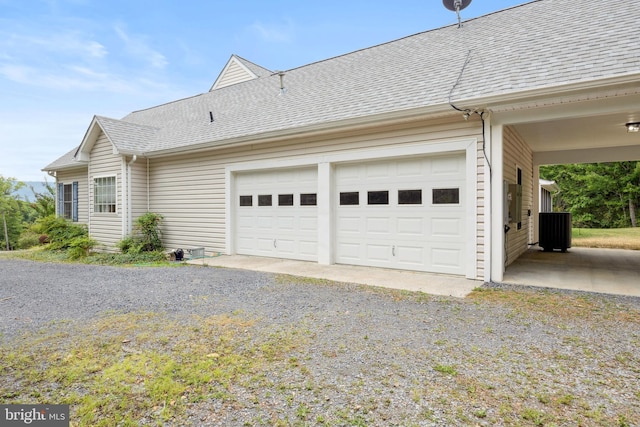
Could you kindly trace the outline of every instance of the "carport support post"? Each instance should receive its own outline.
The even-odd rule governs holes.
[[[499,282],[503,281],[505,253],[504,242],[505,237],[504,230],[504,190],[503,186],[504,170],[503,131],[503,125],[497,125],[491,124],[491,131],[490,148],[492,167],[491,190],[491,201],[490,254],[491,272],[490,281]]]
[[[332,252],[333,236],[333,209],[331,196],[333,185],[333,167],[329,162],[318,163],[318,170],[317,217],[317,238],[318,264],[328,265],[333,263],[331,256]]]

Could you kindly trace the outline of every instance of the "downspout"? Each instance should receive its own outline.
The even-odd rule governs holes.
[[[147,165],[146,170],[147,180],[146,185],[147,183],[146,199],[147,197],[147,212],[151,211],[150,210],[150,192],[149,194],[150,188],[150,179],[149,181],[150,174],[149,170],[150,162],[149,158],[147,156]]]
[[[134,154],[131,160],[127,164],[127,225],[126,230],[127,228],[127,234],[131,234],[132,230],[132,197],[131,193],[132,187],[131,170],[131,166],[137,159],[137,155]]]

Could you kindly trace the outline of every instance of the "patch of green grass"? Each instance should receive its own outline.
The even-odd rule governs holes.
[[[640,250],[640,227],[634,228],[598,229],[572,228],[572,245],[578,247],[609,248],[616,248],[634,250]]]
[[[529,421],[533,423],[533,425],[541,427],[545,425],[548,421],[548,416],[544,412],[537,409],[530,408],[526,408],[521,412],[522,419]]]
[[[164,266],[181,266],[187,264],[173,262],[169,262],[163,252],[150,252],[138,254],[106,253],[98,252],[94,252],[85,257],[79,258],[72,258],[65,250],[47,250],[43,247],[38,247],[27,250],[6,252],[2,253],[6,257],[17,259],[23,259],[44,262],[69,263],[76,263],[117,266],[149,266],[153,267]]]
[[[217,316],[189,319],[199,325],[191,329],[181,322],[156,313],[108,313],[101,318],[69,334],[37,334],[23,337],[18,345],[0,347],[0,404],[33,402],[34,398],[41,403],[57,402],[71,405],[74,419],[82,426],[138,425],[140,418],[150,418],[156,424],[174,423],[183,415],[188,404],[208,399],[227,401],[233,400],[233,387],[249,375],[257,376],[272,362],[300,344],[300,339],[293,333],[273,333],[265,339],[257,339],[250,334],[254,321],[235,316]],[[14,384],[20,384],[19,390],[12,389]]]
[[[454,376],[458,373],[454,366],[449,365],[437,364],[432,368],[436,371],[445,374]]]

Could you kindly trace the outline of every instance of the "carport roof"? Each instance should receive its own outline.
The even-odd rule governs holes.
[[[538,93],[559,93],[575,86],[594,88],[614,78],[631,82],[637,87],[640,81],[640,58],[637,39],[637,18],[640,14],[640,2],[635,1],[616,4],[598,0],[538,0],[463,22],[461,29],[456,25],[439,28],[286,71],[284,77],[284,92],[280,88],[280,76],[272,74],[159,106],[131,113],[121,120],[123,127],[110,122],[114,129],[125,129],[128,124],[154,130],[147,132],[124,132],[111,139],[118,150],[150,156],[192,149],[231,145],[238,142],[315,130],[337,128],[350,124],[362,124],[383,118],[451,111],[450,102],[461,108],[482,108],[489,99],[515,100]]]

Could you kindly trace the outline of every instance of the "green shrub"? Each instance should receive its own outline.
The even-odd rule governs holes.
[[[91,249],[97,245],[97,242],[87,236],[81,236],[73,239],[69,242],[68,253],[70,259],[74,260],[87,257],[90,253]]]
[[[31,227],[31,231],[39,234],[48,236],[51,250],[68,249],[74,239],[81,237],[88,237],[87,227],[85,225],[70,222],[61,217],[51,215],[40,219]]]
[[[161,251],[163,247],[161,240],[160,224],[163,218],[162,215],[150,212],[147,213],[137,218],[134,225],[133,233],[120,241],[117,245],[120,250],[126,254],[139,254],[149,252]]]
[[[40,244],[40,234],[29,231],[24,231],[20,236],[17,243],[17,249],[28,249],[32,247],[39,246]]]

